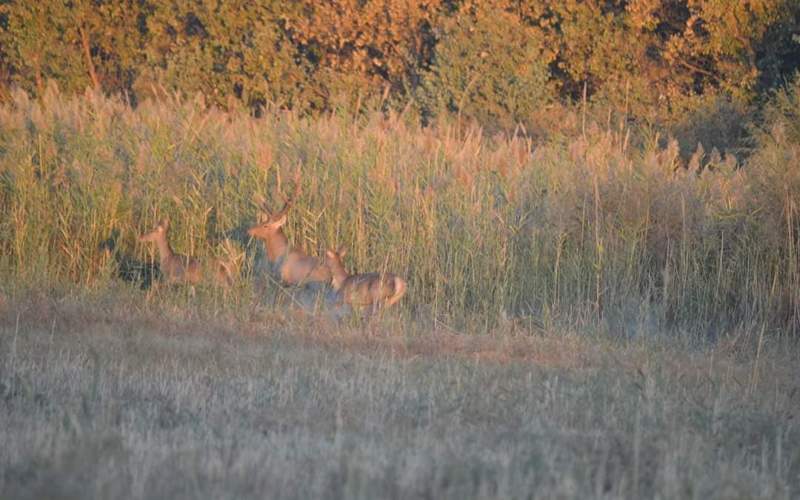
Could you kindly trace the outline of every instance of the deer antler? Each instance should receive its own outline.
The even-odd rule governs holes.
[[[272,212],[269,208],[267,200],[264,196],[258,193],[255,193],[252,198],[255,206],[262,212],[267,215],[271,215]]]
[[[283,199],[285,204],[282,211],[286,211],[290,209],[299,196],[301,191],[301,173],[299,165],[295,171],[293,181],[295,185],[294,191],[291,197],[287,197],[282,193],[280,181],[280,175],[279,173],[277,179],[278,185],[278,192]]]

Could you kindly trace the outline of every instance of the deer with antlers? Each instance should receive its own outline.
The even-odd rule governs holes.
[[[320,283],[329,283],[331,279],[330,271],[321,259],[310,256],[299,250],[290,246],[282,228],[286,224],[289,211],[298,197],[301,189],[299,168],[294,175],[295,190],[290,198],[282,194],[280,187],[280,176],[278,176],[278,192],[284,201],[284,207],[278,212],[274,213],[270,210],[265,201],[259,203],[262,213],[260,222],[248,230],[248,234],[263,241],[266,248],[267,258],[271,264],[273,272],[278,276],[282,283],[289,285],[302,285]]]
[[[391,273],[367,273],[351,275],[345,270],[342,260],[347,251],[341,248],[337,251],[331,250],[326,251],[325,263],[329,267],[332,277],[332,286],[339,296],[339,301],[355,308],[369,306],[373,312],[382,307],[388,307],[398,302],[405,294],[407,286],[405,280]]]

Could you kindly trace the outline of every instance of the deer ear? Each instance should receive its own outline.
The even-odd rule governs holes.
[[[286,212],[282,212],[282,213],[278,215],[276,219],[271,224],[277,227],[281,227],[286,224],[287,220],[287,216]]]
[[[327,251],[326,249],[326,256],[331,259],[335,259],[337,257],[336,253],[332,250],[328,249]]]
[[[337,253],[339,257],[339,258],[343,258],[347,253],[347,249],[344,247],[340,247]]]
[[[165,230],[169,228],[169,219],[166,217],[161,220],[159,225]]]

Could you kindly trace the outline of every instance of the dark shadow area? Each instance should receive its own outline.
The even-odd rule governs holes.
[[[156,264],[152,264],[138,260],[130,255],[122,252],[118,249],[118,244],[120,233],[119,229],[114,229],[109,237],[100,244],[100,250],[107,252],[113,257],[115,265],[116,277],[127,283],[138,284],[139,288],[143,290],[150,289],[154,282],[161,278],[161,273]]]
[[[240,244],[242,248],[247,248],[251,239],[247,232],[249,228],[253,226],[254,222],[248,220],[242,221],[235,227],[223,230],[219,230],[220,225],[218,221],[217,211],[214,207],[208,215],[206,240],[211,244],[227,240]]]
[[[754,109],[745,104],[721,97],[706,103],[702,106],[690,113],[671,130],[672,135],[677,139],[680,147],[681,158],[688,162],[698,151],[698,145],[702,145],[699,161],[704,160],[702,151],[711,152],[715,149],[724,154],[733,154],[740,162],[748,156],[750,140],[750,131],[755,116]]]
[[[248,275],[254,272],[264,272],[259,267],[265,265],[260,262],[265,260],[265,251],[262,243],[248,235],[248,230],[255,224],[254,220],[246,220],[241,221],[234,227],[221,230],[211,228],[219,228],[216,215],[216,210],[212,210],[210,214],[207,226],[209,229],[206,235],[206,240],[212,245],[218,244],[227,240],[238,245],[244,253],[242,265],[240,271],[242,275]],[[260,269],[254,269],[249,266],[252,266]]]

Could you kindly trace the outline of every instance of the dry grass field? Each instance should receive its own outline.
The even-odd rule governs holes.
[[[531,331],[507,325],[487,334],[469,335],[390,318],[371,325],[338,325],[301,315],[253,311],[248,318],[225,314],[212,319],[199,319],[193,305],[158,307],[138,302],[66,295],[58,298],[32,297],[8,305],[0,325],[0,422],[0,497],[11,498],[794,498],[800,487],[800,445],[797,353],[778,343],[744,339],[737,345],[699,346],[690,341],[616,341],[576,332]]]
[[[244,112],[209,110],[200,101],[143,102],[136,108],[93,94],[71,99],[52,90],[39,102],[17,93],[0,111],[0,498],[796,498],[800,495],[800,320],[797,199],[800,195],[800,147],[777,126],[760,137],[745,161],[711,152],[683,161],[674,142],[622,127],[604,128],[592,120],[573,135],[534,139],[486,135],[459,124],[422,128],[398,114],[308,118],[277,111],[255,120]],[[277,206],[277,175],[286,180],[298,164],[302,170],[303,191],[285,228],[294,245],[315,256],[343,245],[349,249],[345,265],[355,273],[388,269],[409,282],[401,303],[369,321],[309,308],[306,293],[279,286],[264,273],[264,246],[246,235],[257,219],[259,195]],[[157,285],[156,251],[137,239],[167,216],[174,250],[204,261],[231,258],[240,263],[233,288]]]

